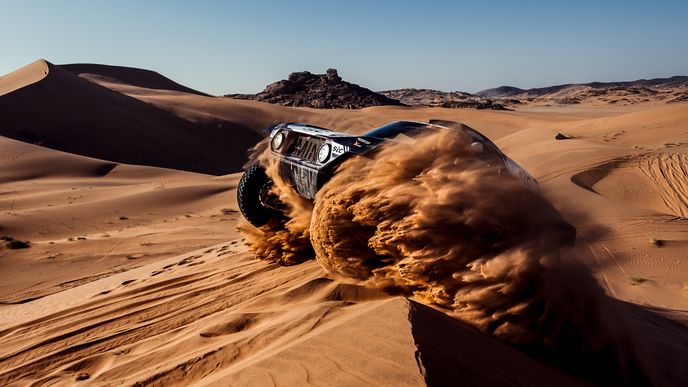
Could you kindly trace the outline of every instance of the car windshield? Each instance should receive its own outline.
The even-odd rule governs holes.
[[[372,130],[364,134],[364,136],[385,139],[394,137],[399,134],[402,133],[411,137],[414,137],[428,130],[430,126],[426,123],[424,123],[405,121],[398,121]]]

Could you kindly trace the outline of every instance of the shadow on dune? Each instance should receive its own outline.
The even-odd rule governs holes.
[[[469,385],[478,386],[516,385],[549,386],[555,384],[559,386],[576,386],[584,384],[560,371],[536,361],[525,354],[448,316],[441,312],[419,303],[411,301],[409,320],[412,326],[412,333],[418,350],[417,357],[425,373],[425,379],[429,386]]]
[[[85,63],[69,64],[56,66],[77,75],[84,74],[90,74],[108,78],[113,80],[132,85],[157,90],[165,90],[176,91],[204,96],[209,96],[209,95],[187,87],[177,83],[170,79],[156,72],[148,70],[128,67]]]
[[[245,151],[261,139],[259,134],[245,126],[218,120],[214,122],[190,122],[162,109],[88,81],[59,67],[46,62],[47,76],[39,81],[0,97],[0,135],[58,150],[120,163],[154,166],[217,175],[240,171],[245,158]]]

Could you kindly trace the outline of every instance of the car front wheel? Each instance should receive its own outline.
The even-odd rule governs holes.
[[[274,206],[268,206],[268,204],[277,200],[270,191],[272,185],[272,181],[267,175],[263,167],[258,164],[255,164],[247,170],[241,177],[237,190],[237,197],[239,208],[242,214],[247,221],[256,227],[260,227],[272,220],[282,221],[285,215]]]

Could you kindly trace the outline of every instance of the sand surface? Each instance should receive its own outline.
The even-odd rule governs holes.
[[[688,291],[688,104],[664,105],[541,107],[505,112],[426,108],[382,107],[354,110],[299,109],[207,96],[155,77],[98,66],[62,67],[39,61],[0,79],[0,203],[0,234],[31,242],[30,249],[0,249],[0,383],[74,385],[78,380],[99,384],[222,385],[416,385],[448,383],[478,385],[585,385],[585,380],[537,360],[422,303],[331,277],[314,260],[287,268],[255,259],[246,249],[236,228],[242,216],[237,212],[235,189],[240,170],[247,144],[258,141],[260,129],[276,121],[303,121],[356,134],[396,119],[426,120],[436,118],[462,121],[488,135],[505,152],[539,180],[543,194],[578,230],[577,243],[569,255],[589,266],[608,295],[630,305],[664,354],[654,359],[659,365],[653,379],[666,386],[688,384],[687,359],[679,347],[687,342]],[[570,139],[555,140],[559,132]]]

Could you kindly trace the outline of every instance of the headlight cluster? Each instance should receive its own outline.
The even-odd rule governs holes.
[[[320,148],[318,152],[318,162],[323,163],[325,163],[329,158],[331,149],[329,144],[323,144]]]
[[[283,132],[277,132],[279,133],[275,134],[271,142],[272,146],[274,150],[278,150],[282,145],[284,141],[285,136]]]
[[[322,164],[326,163],[330,158],[332,149],[330,144],[324,143],[318,148],[316,157],[318,162]],[[284,131],[280,131],[274,134],[270,142],[271,146],[273,150],[279,152],[284,145],[286,138],[286,134]],[[299,141],[296,146],[297,151],[306,152],[310,153],[310,156],[302,155],[297,157],[301,157],[312,158],[313,156],[312,149],[309,144],[304,141],[303,142]],[[301,140],[304,138],[299,138],[297,140]]]

